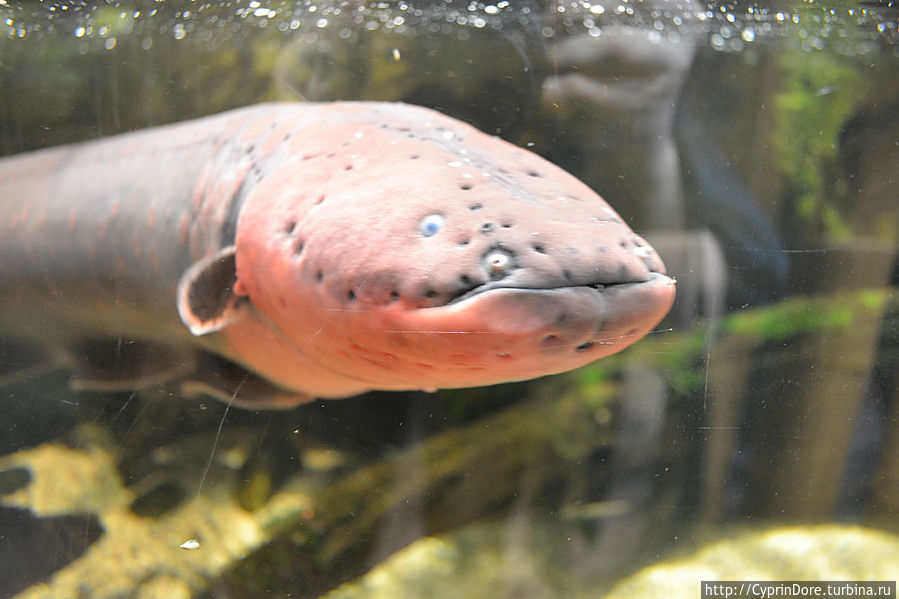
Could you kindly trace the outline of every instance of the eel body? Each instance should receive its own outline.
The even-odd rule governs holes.
[[[205,393],[247,408],[290,407],[317,397],[344,397],[372,389],[430,389],[485,385],[566,371],[618,351],[650,332],[671,308],[675,288],[654,248],[630,230],[604,200],[572,176],[538,156],[436,112],[408,105],[387,103],[261,104],[208,117],[80,144],[52,148],[0,160],[0,379],[23,376],[49,366],[68,368],[78,389],[123,389],[178,382],[187,394]]]

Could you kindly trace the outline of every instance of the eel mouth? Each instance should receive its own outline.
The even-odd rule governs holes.
[[[566,371],[620,351],[650,333],[671,309],[675,294],[675,281],[664,274],[651,273],[645,281],[612,284],[596,283],[545,288],[514,286],[502,281],[483,284],[458,296],[452,303],[383,315],[385,319],[366,325],[372,334],[382,335],[386,329],[402,339],[393,344],[388,340],[391,353],[401,345],[404,356],[413,356],[416,363],[432,360],[430,368],[432,387],[465,386],[531,378]]]
[[[554,286],[530,286],[519,284],[512,284],[505,280],[490,281],[458,292],[447,301],[443,306],[453,306],[489,292],[499,290],[511,290],[535,292],[574,289],[590,289],[601,294],[608,290],[632,288],[644,285],[657,285],[661,282],[674,287],[675,280],[662,273],[653,272],[643,281],[601,282],[578,284],[566,284]]]
[[[664,274],[652,273],[643,281],[613,284],[599,283],[542,288],[511,285],[509,280],[483,284],[461,294],[451,303],[430,307],[370,312],[346,312],[358,321],[353,330],[354,355],[350,358],[352,371],[391,388],[444,388],[477,386],[532,378],[567,371],[620,351],[650,333],[672,307],[675,293],[674,281]]]
[[[497,281],[484,284],[461,294],[450,303],[418,311],[419,317],[432,330],[483,332],[501,335],[508,343],[532,343],[539,339],[556,341],[572,347],[591,347],[599,344],[615,346],[618,350],[647,334],[663,319],[673,305],[676,281],[664,274],[651,272],[646,280],[615,284],[595,283],[544,288],[510,285],[508,281]]]

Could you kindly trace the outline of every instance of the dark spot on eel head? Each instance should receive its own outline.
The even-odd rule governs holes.
[[[494,230],[494,224],[489,222],[485,223],[483,223],[480,227],[480,231],[485,234],[490,233]]]
[[[575,351],[580,352],[582,352],[588,350],[594,346],[595,342],[593,341],[586,341],[586,342],[580,344],[580,345],[576,346]]]

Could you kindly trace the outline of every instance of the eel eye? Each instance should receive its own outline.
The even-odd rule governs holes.
[[[432,236],[439,232],[443,227],[445,220],[443,216],[439,214],[432,214],[427,216],[420,222],[419,229],[422,235],[426,237]]]

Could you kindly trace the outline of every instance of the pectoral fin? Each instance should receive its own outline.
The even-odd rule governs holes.
[[[216,253],[195,263],[186,270],[180,279],[177,290],[177,307],[180,317],[192,334],[199,336],[218,331],[241,318],[242,307],[248,302],[247,298],[237,296],[234,291],[236,281],[235,246],[231,245]]]
[[[194,372],[189,379],[182,383],[182,393],[186,396],[206,395],[244,409],[253,410],[290,409],[313,400],[313,396],[280,388],[238,365],[217,356],[209,354],[201,357]]]

